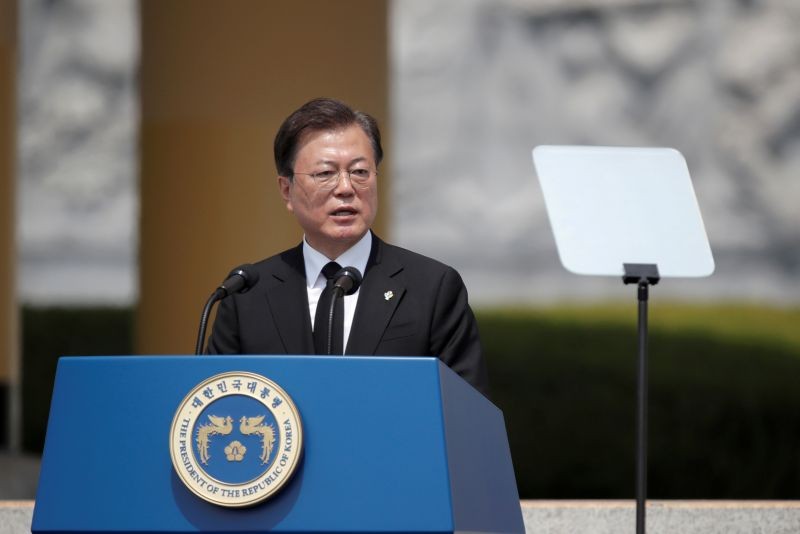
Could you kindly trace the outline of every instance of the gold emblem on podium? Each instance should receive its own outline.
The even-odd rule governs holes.
[[[189,392],[175,412],[170,433],[170,451],[173,465],[178,476],[186,487],[203,500],[225,507],[244,507],[259,503],[278,492],[291,478],[300,460],[302,449],[302,427],[298,411],[289,395],[274,382],[263,376],[247,372],[227,372],[209,378],[198,384]]]

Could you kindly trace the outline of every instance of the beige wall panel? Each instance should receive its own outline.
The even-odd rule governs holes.
[[[8,384],[12,377],[17,361],[17,308],[14,276],[16,253],[14,234],[15,222],[15,138],[16,126],[15,115],[16,27],[16,2],[12,0],[0,0],[0,255],[1,259],[0,264],[0,384]]]
[[[18,392],[20,361],[19,345],[18,310],[16,299],[15,193],[16,113],[17,11],[17,0],[0,0],[0,397],[0,443],[4,442],[12,452],[19,449],[19,426],[20,409]]]
[[[274,133],[285,116],[305,101],[316,96],[334,96],[375,115],[386,133],[388,126],[386,2],[369,0],[332,2],[192,1],[141,1],[142,42],[141,85],[142,120],[140,130],[141,169],[140,298],[137,322],[137,350],[142,354],[192,353],[199,315],[207,297],[235,264],[257,261],[300,241],[300,229],[279,201],[271,146]],[[388,165],[383,164],[381,178],[385,197]],[[386,216],[384,207],[376,226],[379,233]]]

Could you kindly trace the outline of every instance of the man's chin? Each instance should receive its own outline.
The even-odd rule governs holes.
[[[367,230],[364,228],[357,228],[349,227],[345,229],[342,229],[331,236],[331,239],[341,243],[354,244],[363,237]]]
[[[323,227],[323,232],[326,237],[333,239],[346,239],[363,235],[366,231],[366,225],[361,221],[351,217],[348,218],[342,218],[338,220],[334,219],[329,221],[330,222]]]

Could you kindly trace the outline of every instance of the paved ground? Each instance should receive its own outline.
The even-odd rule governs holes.
[[[647,532],[654,534],[745,534],[759,533],[780,534],[797,534],[800,523],[800,501],[649,501],[647,515]],[[633,532],[635,523],[635,503],[631,501],[525,501],[521,502],[526,534],[617,534],[621,532]],[[0,501],[0,534],[30,534],[34,505],[33,501]]]
[[[39,475],[40,458],[36,456],[24,455],[14,455],[4,452],[0,452],[0,500],[15,500],[34,499]]]

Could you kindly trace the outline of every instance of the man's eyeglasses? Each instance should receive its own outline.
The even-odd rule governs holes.
[[[309,176],[317,188],[324,191],[330,191],[337,187],[342,175],[347,175],[353,187],[359,189],[365,189],[369,187],[371,178],[377,176],[377,172],[370,169],[362,168],[348,170],[325,170],[312,173],[307,173],[295,172],[294,175],[304,175]]]

